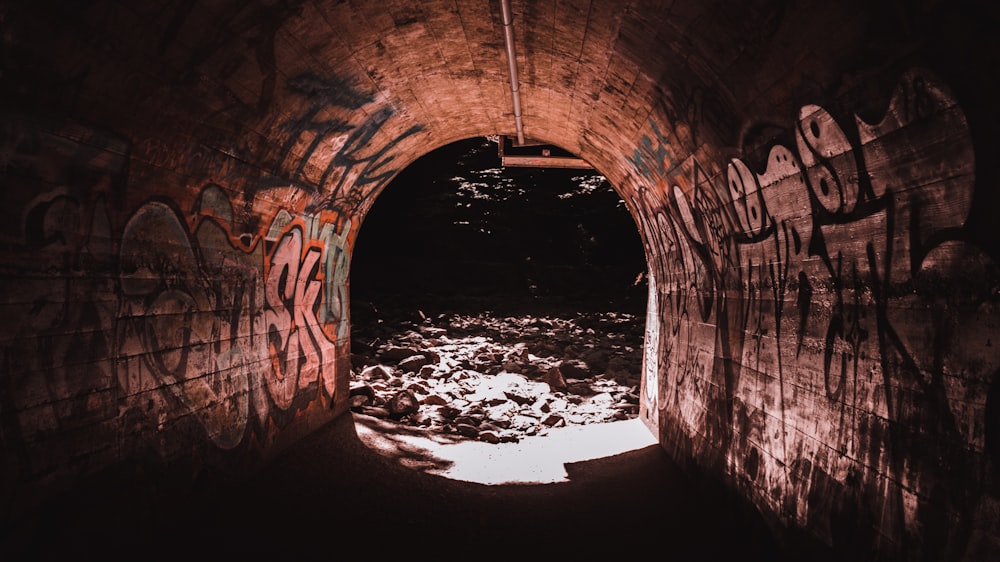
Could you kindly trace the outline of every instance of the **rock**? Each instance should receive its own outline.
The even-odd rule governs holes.
[[[380,343],[353,348],[352,393],[350,397],[351,410],[397,421],[429,431],[453,431],[460,436],[489,443],[518,441],[522,436],[537,434],[539,430],[562,425],[596,423],[637,416],[643,330],[640,317],[631,321],[641,325],[630,332],[628,322],[606,322],[606,317],[500,318],[485,314],[479,316],[429,315],[414,323],[407,320],[380,323],[360,339]],[[576,322],[588,322],[594,328],[589,336]],[[361,327],[354,327],[360,337]]]
[[[438,412],[446,419],[453,419],[461,414],[461,409],[448,405],[444,405],[438,408]]]
[[[438,419],[438,417],[419,411],[409,416],[410,424],[418,426],[425,427],[433,425]]]
[[[551,388],[559,390],[564,390],[567,385],[563,373],[558,365],[550,368],[545,374],[543,379]]]
[[[426,395],[429,394],[429,390],[423,383],[419,382],[414,382],[405,387],[406,389],[416,394],[422,394]]]
[[[614,402],[614,398],[611,393],[606,392],[602,392],[593,395],[590,399],[592,404],[597,405],[606,406],[611,404]]]
[[[483,421],[478,428],[482,434],[482,432],[489,431],[499,435],[502,428],[488,421]]]
[[[525,405],[530,404],[535,399],[524,395],[519,392],[513,391],[509,391],[504,391],[504,395],[510,400],[514,402],[519,405]]]
[[[455,428],[457,432],[464,436],[471,438],[477,438],[480,433],[477,427],[468,424],[456,424]]]
[[[352,410],[358,410],[360,407],[365,406],[373,405],[376,398],[374,389],[370,385],[365,384],[353,387],[352,387],[349,392],[351,407]]]
[[[585,379],[591,376],[590,368],[584,361],[578,360],[564,360],[559,366],[562,376],[567,379]]]
[[[429,364],[430,360],[423,354],[415,354],[402,359],[397,363],[397,367],[405,373],[416,372],[422,367]]]
[[[584,353],[581,358],[588,367],[588,370],[600,372],[605,370],[609,362],[607,351],[603,349],[593,349]]]
[[[566,392],[572,394],[582,396],[586,396],[593,395],[594,392],[589,383],[583,382],[576,382],[566,385]]]
[[[380,358],[385,361],[390,362],[396,362],[420,353],[418,350],[408,347],[390,346],[383,349],[380,353]]]
[[[529,364],[523,366],[520,372],[527,377],[534,378],[538,376],[542,373],[542,369],[537,365],[529,363]]]
[[[376,364],[366,368],[361,372],[360,377],[365,380],[387,380],[391,378],[391,371],[382,365]]]
[[[621,412],[632,415],[638,414],[639,405],[626,402],[620,402],[613,405],[613,408]]]
[[[447,400],[441,396],[436,394],[431,394],[421,399],[421,404],[425,405],[434,406],[439,406],[448,404]]]
[[[391,417],[399,418],[411,414],[416,413],[419,409],[419,402],[412,392],[408,390],[401,390],[392,396],[387,403],[387,408]]]
[[[547,413],[551,410],[549,403],[549,397],[541,396],[535,400],[535,401],[530,407],[531,411],[542,413]]]
[[[448,331],[447,329],[430,326],[421,326],[417,328],[419,332],[426,337],[431,338],[441,337],[447,335]]]
[[[555,427],[565,425],[565,421],[563,417],[559,415],[554,414],[550,414],[541,420],[541,424],[551,427]]]
[[[510,428],[510,417],[517,412],[517,406],[511,402],[507,402],[503,404],[495,406],[487,410],[486,417],[493,424],[500,428]]]
[[[454,418],[454,422],[458,425],[469,425],[477,428],[481,422],[483,417],[466,414],[467,415],[460,415]]]
[[[559,412],[564,411],[568,409],[570,403],[566,399],[557,396],[548,402],[549,411],[554,411]]]
[[[389,410],[383,407],[375,406],[362,406],[360,409],[360,413],[374,417],[379,418],[386,418],[390,417]]]

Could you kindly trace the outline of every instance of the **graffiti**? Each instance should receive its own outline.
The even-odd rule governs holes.
[[[318,314],[318,319],[322,325],[335,325],[335,339],[343,341],[347,338],[349,330],[348,314],[349,300],[346,289],[350,268],[350,253],[348,243],[348,236],[351,231],[351,220],[345,218],[343,226],[337,232],[332,224],[324,223],[318,234],[312,238],[321,241],[323,249],[322,265],[325,278],[328,282],[324,283],[325,297],[321,302]],[[315,219],[313,224],[319,221]]]
[[[341,151],[336,154],[330,164],[331,168],[338,167],[342,170],[336,184],[324,199],[324,204],[330,204],[360,211],[366,210],[371,204],[372,196],[396,174],[399,168],[387,168],[394,159],[390,152],[404,139],[422,130],[422,126],[416,125],[412,126],[371,155],[365,156],[360,154],[379,130],[393,113],[390,108],[383,108],[375,113],[367,122],[348,137]],[[324,174],[324,185],[329,176],[329,169]],[[357,167],[361,167],[355,174],[351,174]]]
[[[761,500],[777,513],[791,513],[801,524],[820,515],[808,508],[809,483],[791,467],[800,460],[841,484],[849,472],[875,487],[883,474],[902,484],[895,494],[887,489],[879,513],[909,532],[916,527],[917,500],[942,502],[963,513],[973,508],[975,500],[955,490],[925,489],[918,471],[935,475],[930,481],[971,478],[985,444],[984,417],[992,406],[970,396],[971,389],[989,389],[1000,362],[1000,352],[985,343],[989,315],[997,309],[998,267],[964,231],[974,192],[974,158],[971,137],[962,112],[946,89],[927,73],[916,69],[902,76],[882,120],[871,124],[857,117],[841,119],[816,104],[802,107],[787,142],[729,161],[724,172],[710,172],[693,158],[680,159],[660,126],[652,122],[629,161],[646,185],[636,206],[657,221],[641,220],[654,269],[667,274],[657,278],[655,300],[660,328],[656,349],[660,371],[655,384],[661,427],[680,423],[704,437],[752,476]],[[930,426],[942,440],[911,434],[909,428]],[[711,416],[691,415],[698,408],[716,413],[723,426]],[[969,276],[958,263],[973,264],[977,272]],[[953,459],[946,470],[935,460],[945,456]],[[818,442],[826,443],[837,455],[816,448]],[[977,304],[964,305],[956,289]],[[706,385],[721,389],[716,395],[704,390]],[[791,496],[779,497],[770,491],[783,490]]]
[[[64,439],[43,450],[29,445],[60,432],[79,432],[86,430],[99,437],[115,434],[114,424],[100,412],[114,411],[113,344],[105,336],[115,317],[114,301],[93,296],[114,294],[114,282],[108,275],[86,275],[86,271],[112,270],[113,258],[108,206],[120,200],[127,175],[130,143],[119,136],[64,119],[30,117],[22,114],[1,114],[0,119],[0,177],[3,182],[0,238],[9,256],[0,284],[4,296],[4,322],[0,323],[0,408],[4,413],[4,467],[12,474],[30,473],[88,455],[97,462],[112,455],[113,449],[94,447],[93,441]]]
[[[8,307],[23,331],[6,330],[1,359],[7,369],[3,406],[20,433],[5,442],[23,448],[10,456],[31,472],[90,454],[70,444],[48,448],[25,445],[50,439],[59,429],[85,423],[106,434],[107,457],[144,447],[164,456],[183,454],[195,434],[222,450],[268,441],[303,410],[334,402],[344,374],[336,372],[349,331],[347,286],[353,217],[395,173],[396,145],[421,129],[414,125],[393,139],[375,141],[393,116],[392,109],[375,109],[358,125],[336,115],[343,109],[352,113],[373,100],[337,81],[304,74],[287,82],[288,94],[306,101],[279,127],[284,141],[277,158],[260,158],[274,164],[275,177],[253,180],[260,175],[240,168],[254,149],[218,150],[208,138],[180,161],[167,141],[142,140],[140,162],[169,162],[190,177],[230,178],[233,185],[208,181],[192,199],[162,198],[126,203],[125,194],[133,145],[112,134],[68,122],[5,114],[0,122],[0,167],[7,185],[0,238],[20,255],[32,255],[23,270],[2,283],[17,304]],[[202,54],[209,57],[226,42],[201,44]],[[184,6],[178,4],[175,24],[182,28]]]
[[[299,390],[307,387],[335,364],[333,344],[320,328],[316,315],[323,286],[320,264],[321,249],[316,247],[304,248],[302,232],[299,227],[293,227],[284,233],[270,254],[269,266],[266,271],[264,324],[268,341],[269,357],[274,366],[266,379],[271,396],[280,408],[286,409],[291,405]],[[327,389],[333,389],[335,378],[331,372],[324,377]]]
[[[227,280],[232,292],[222,293],[214,289],[212,278],[204,271],[184,225],[174,210],[166,204],[155,202],[140,208],[125,226],[120,251],[122,301],[117,333],[119,349],[133,350],[117,373],[126,408],[139,408],[150,401],[157,403],[155,411],[146,405],[145,414],[161,429],[175,411],[194,414],[210,439],[220,447],[231,448],[242,440],[248,418],[250,379],[244,359],[252,353],[252,345],[241,345],[241,339],[229,339],[233,330],[225,324],[232,316],[214,314],[216,310],[233,311],[238,327],[241,315],[247,317],[242,324],[252,323],[245,306],[252,297],[257,269],[247,266],[229,268]],[[244,332],[253,340],[253,329]],[[227,296],[238,301],[223,303]]]
[[[369,155],[364,153],[371,148],[372,141],[394,114],[393,108],[384,107],[375,111],[357,128],[341,118],[325,118],[336,108],[355,110],[371,102],[371,98],[359,92],[342,80],[325,78],[310,74],[304,74],[287,81],[288,92],[307,101],[303,113],[280,124],[278,129],[288,135],[272,172],[283,179],[275,181],[277,186],[287,185],[288,179],[299,184],[313,186],[321,194],[314,205],[319,208],[333,207],[358,212],[366,210],[372,196],[397,173],[398,168],[390,167],[395,157],[392,152],[400,142],[423,129],[420,125],[413,125]]]
[[[226,196],[218,186],[206,186],[197,205],[202,217],[191,235],[178,212],[162,202],[149,202],[133,215],[124,230],[120,252],[123,311],[119,329],[120,346],[141,350],[140,360],[129,360],[118,378],[128,397],[150,390],[168,389],[183,411],[193,412],[215,444],[226,449],[241,444],[252,412],[262,430],[269,419],[282,420],[281,413],[308,407],[320,389],[330,401],[336,392],[335,351],[336,334],[328,335],[318,315],[321,309],[332,322],[331,313],[343,313],[343,273],[336,273],[343,264],[345,234],[326,221],[336,213],[295,218],[282,209],[258,240],[232,239],[233,225],[225,221],[234,214]],[[328,287],[327,271],[333,271],[341,287]],[[324,295],[337,295],[338,302],[324,305]],[[308,236],[318,230],[323,240]],[[165,403],[168,413],[177,409]],[[325,246],[324,239],[339,245]]]
[[[643,178],[654,183],[658,180],[665,180],[673,169],[676,159],[670,139],[663,133],[655,122],[650,122],[655,140],[646,135],[641,138],[640,146],[635,149],[632,156],[628,159]]]
[[[644,348],[646,352],[643,358],[643,387],[646,399],[643,403],[643,418],[647,419],[657,408],[659,360],[658,346],[660,337],[659,326],[655,315],[658,308],[656,278],[651,272],[648,276],[648,290],[644,339]]]
[[[220,185],[207,184],[186,210],[170,199],[149,200],[127,214],[121,212],[131,144],[113,135],[72,123],[6,115],[0,123],[0,170],[6,186],[2,240],[21,261],[9,261],[10,273],[0,284],[7,298],[0,350],[4,371],[0,400],[5,416],[5,468],[32,475],[82,459],[94,466],[109,465],[121,453],[142,446],[167,457],[190,449],[192,430],[223,451],[263,439],[315,403],[331,404],[337,393],[337,347],[347,338],[347,282],[352,222],[348,216],[330,209],[291,213],[310,200],[293,187],[285,194],[292,207],[258,214],[257,231],[238,222],[232,194]],[[87,439],[51,441],[66,430],[88,435]],[[260,209],[274,209],[270,201],[253,201]]]
[[[353,129],[348,123],[341,119],[321,119],[317,117],[331,107],[339,107],[351,110],[356,110],[373,100],[357,91],[349,84],[337,78],[321,78],[312,74],[303,74],[290,79],[285,86],[289,92],[307,100],[308,104],[304,112],[301,116],[283,122],[278,128],[290,136],[282,148],[272,173],[280,175],[290,157],[299,156],[298,163],[287,177],[294,181],[301,181],[309,163],[317,149],[325,143],[336,145],[331,139]],[[322,172],[321,176],[309,178],[312,184],[320,186],[324,184],[333,165],[332,161]]]

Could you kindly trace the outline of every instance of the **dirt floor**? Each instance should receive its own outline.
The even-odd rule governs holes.
[[[684,474],[655,443],[591,460],[572,460],[561,465],[565,477],[547,483],[490,485],[432,473],[458,463],[437,458],[423,446],[417,433],[390,433],[379,419],[349,412],[293,446],[246,482],[209,478],[188,488],[132,477],[116,482],[113,475],[87,486],[6,536],[6,560],[338,560],[349,554],[372,560],[564,559],[571,556],[655,557],[668,560],[822,560],[817,551],[779,549],[774,537],[758,517],[722,489]],[[558,429],[546,437],[553,449],[561,447]],[[635,421],[614,422],[634,436]],[[609,426],[591,426],[581,431],[609,431]],[[491,446],[520,447],[524,442]]]
[[[566,423],[519,435],[508,442],[487,443],[434,424],[420,425],[349,411],[288,448],[257,472],[241,478],[208,473],[192,485],[132,465],[101,475],[36,515],[22,518],[0,536],[0,560],[20,560],[342,560],[347,556],[376,560],[538,560],[604,557],[651,557],[668,560],[831,560],[824,550],[778,541],[755,511],[716,484],[698,479],[673,462],[634,415],[590,424]],[[618,343],[615,339],[606,348],[610,354]],[[532,365],[546,358],[532,354]],[[426,315],[413,313],[416,323]],[[590,383],[602,381],[595,373]]]

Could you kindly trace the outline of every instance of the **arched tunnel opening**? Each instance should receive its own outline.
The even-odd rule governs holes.
[[[474,137],[433,150],[402,170],[382,191],[363,221],[351,261],[353,320],[365,319],[374,300],[407,299],[411,305],[419,300],[426,306],[514,311],[519,307],[612,310],[641,313],[646,309],[645,254],[635,221],[605,177],[595,170],[548,167],[543,160],[531,166],[504,166],[494,138]]]
[[[645,254],[634,220],[605,177],[581,160],[565,164],[573,155],[557,147],[538,143],[529,150],[536,155],[529,163],[504,157],[501,137],[474,137],[433,150],[407,167],[386,186],[364,219],[351,260],[352,408],[357,423],[389,433],[398,425],[426,434],[425,444],[450,442],[449,453],[440,446],[421,463],[407,456],[408,465],[435,466],[451,454],[450,466],[436,473],[492,484],[521,484],[565,481],[564,463],[605,456],[655,442],[651,433],[639,423],[614,424],[588,435],[579,431],[591,425],[634,420],[638,417],[647,288]],[[556,439],[575,438],[574,451],[562,458],[543,452],[570,449]],[[392,436],[384,435],[380,449],[389,453]],[[467,441],[493,444],[498,447],[470,446]]]
[[[0,4],[0,501],[3,559],[76,558],[176,558],[194,552],[245,557],[340,550],[364,531],[387,530],[397,542],[365,536],[362,547],[402,555],[428,543],[518,555],[547,541],[545,553],[591,554],[595,541],[618,557],[623,538],[665,557],[716,559],[772,551],[770,537],[815,544],[833,559],[911,562],[985,560],[1000,557],[1000,290],[1000,171],[991,158],[1000,151],[999,8],[988,0],[871,1],[517,0],[165,0],[154,2],[17,0]],[[634,220],[646,262],[635,305],[644,309],[638,418],[656,444],[601,459],[566,464],[567,482],[496,487],[416,471],[367,447],[353,417],[352,373],[364,322],[407,301],[406,321],[418,332],[449,313],[395,294],[390,308],[363,293],[400,278],[422,299],[429,288],[471,289],[478,277],[505,280],[470,298],[482,313],[487,296],[510,290],[504,304],[569,304],[573,291],[546,290],[561,272],[537,254],[513,268],[488,262],[467,263],[445,279],[415,270],[423,261],[394,256],[408,271],[364,274],[367,239],[402,173],[429,151],[483,135],[550,142],[602,172]],[[483,213],[470,227],[491,224],[475,177],[449,191]],[[458,232],[447,243],[492,241],[495,230]],[[428,456],[398,439],[396,449],[415,464]],[[409,216],[411,250],[428,222]],[[381,435],[409,435],[401,417]]]

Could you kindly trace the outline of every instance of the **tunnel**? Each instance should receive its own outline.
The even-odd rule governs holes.
[[[352,254],[367,215],[388,183],[422,156],[465,138],[509,138],[512,148],[550,146],[561,152],[526,156],[540,167],[578,160],[603,175],[628,208],[645,253],[647,293],[638,418],[668,458],[701,481],[717,483],[775,532],[805,537],[856,560],[985,560],[1000,557],[1000,403],[998,308],[1000,304],[1000,176],[992,162],[1000,148],[998,8],[985,0],[940,1],[434,0],[419,2],[348,0],[158,0],[149,2],[13,0],[0,5],[0,177],[3,181],[0,436],[4,528],[11,529],[40,507],[105,474],[160,474],[197,484],[206,472],[243,478],[350,413]],[[671,508],[652,503],[643,517],[653,528]],[[333,451],[332,462],[357,462]]]

